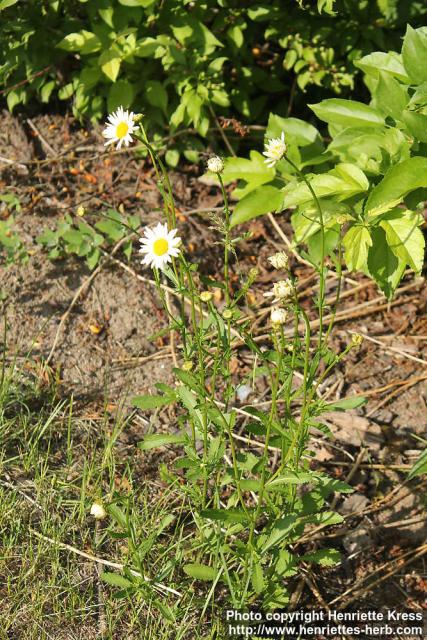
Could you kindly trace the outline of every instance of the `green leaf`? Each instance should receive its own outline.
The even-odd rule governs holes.
[[[241,224],[266,213],[277,211],[281,207],[283,199],[283,194],[278,188],[268,185],[258,187],[249,193],[239,201],[234,210],[231,219],[231,227]]]
[[[408,94],[406,88],[388,73],[383,71],[379,71],[379,76],[377,85],[373,95],[375,107],[386,116],[390,116],[396,120],[401,119],[402,113],[408,102]]]
[[[271,113],[270,113],[266,132],[265,136],[267,139],[280,137],[283,130],[286,140],[294,142],[297,146],[302,147],[309,146],[317,142],[322,147],[320,135],[318,131],[314,126],[303,120],[291,117],[287,118]]]
[[[121,61],[120,53],[117,48],[113,45],[110,49],[105,50],[99,57],[99,64],[104,74],[113,82],[115,82],[117,78],[120,71]]]
[[[118,0],[121,5],[129,7],[142,7],[146,8],[152,5],[157,0]]]
[[[316,563],[322,566],[331,567],[336,565],[340,562],[341,558],[341,554],[335,549],[320,549],[310,553],[304,554],[301,559],[306,562]]]
[[[274,524],[272,528],[269,536],[266,542],[262,548],[262,552],[266,553],[269,549],[278,545],[286,538],[297,524],[297,517],[293,515],[289,515],[277,520]]]
[[[293,485],[297,485],[309,483],[315,481],[315,478],[313,474],[309,472],[285,470],[280,474],[282,475],[276,477],[272,480],[266,483],[265,488],[266,491],[280,491],[284,486]]]
[[[249,516],[241,509],[233,508],[235,509],[206,509],[201,511],[201,516],[208,519],[212,520],[225,522],[232,523],[247,523]]]
[[[9,7],[17,3],[19,1],[17,0],[1,0],[0,3],[0,11]]]
[[[349,163],[338,163],[334,169],[327,173],[308,176],[311,187],[318,198],[333,196],[338,196],[338,200],[344,200],[358,193],[365,191],[369,188],[369,182],[366,176],[360,168],[353,164]],[[297,183],[289,183],[283,190],[283,208],[301,205],[314,201],[310,190],[306,183],[301,181]]]
[[[364,405],[367,401],[367,399],[363,397],[349,397],[331,403],[327,403],[325,407],[326,411],[345,411],[350,409],[354,409]]]
[[[427,30],[425,26],[418,29],[414,29],[408,24],[402,48],[402,55],[405,68],[413,82],[419,84],[427,80]]]
[[[371,192],[366,202],[365,209],[368,218],[373,218],[391,209],[401,202],[404,197],[410,192],[423,187],[427,187],[427,159],[419,156],[415,156],[394,166],[389,169],[382,180]]]
[[[165,156],[165,160],[168,166],[174,168],[178,165],[180,156],[180,154],[179,150],[175,149],[168,149],[166,152]]]
[[[389,72],[392,76],[409,85],[410,79],[403,64],[401,55],[396,52],[375,52],[355,61],[354,60],[354,65],[362,70],[367,74],[377,79],[379,74],[382,71]]]
[[[397,209],[390,212],[381,220],[380,225],[385,231],[388,244],[395,255],[407,264],[417,273],[421,272],[424,261],[424,249],[425,243],[423,234],[419,227],[422,220],[418,214],[407,210]]]
[[[156,80],[150,80],[145,83],[145,92],[147,100],[152,106],[159,107],[166,114],[168,101],[168,96],[167,92],[162,83]]]
[[[194,564],[187,564],[183,566],[183,569],[186,574],[195,579],[205,581],[214,581],[217,575],[217,573],[214,568],[206,565],[193,563]]]
[[[423,475],[427,472],[427,448],[421,454],[417,461],[415,462],[408,475],[408,480],[418,476]]]
[[[263,572],[261,563],[259,561],[255,561],[253,564],[251,578],[252,585],[256,594],[261,594],[265,587],[265,584]]]
[[[162,447],[166,445],[173,444],[180,444],[186,442],[186,436],[178,434],[154,434],[145,436],[144,440],[137,444],[140,450],[145,451],[155,448]]]
[[[335,125],[341,125],[347,127],[352,127],[363,126],[367,127],[376,126],[384,124],[384,119],[380,112],[373,108],[360,102],[335,98],[324,100],[317,104],[308,105],[314,112],[319,119]]]
[[[125,110],[132,106],[135,96],[134,86],[126,80],[119,80],[110,87],[108,94],[107,106],[110,113],[116,110],[121,105]]]
[[[127,589],[132,586],[132,582],[124,577],[118,574],[111,572],[102,572],[100,578],[105,582],[113,586],[119,587],[123,589]]]
[[[78,52],[81,54],[90,54],[100,50],[101,46],[101,42],[97,35],[91,32],[84,30],[80,30],[82,31],[67,34],[58,44],[57,47],[70,52]]]
[[[369,248],[372,244],[372,240],[369,231],[366,227],[359,225],[354,225],[348,230],[343,239],[343,244],[345,251],[345,259],[347,266],[350,271],[365,270],[367,265],[368,252]]]
[[[157,408],[173,403],[175,400],[175,396],[163,395],[164,396],[156,395],[143,395],[132,398],[132,404],[138,408],[144,410],[152,409]]]
[[[368,261],[368,270],[388,299],[391,298],[404,273],[405,267],[405,262],[398,259],[388,244],[384,230],[379,227],[371,229],[372,239],[372,245],[369,250]]]
[[[410,134],[417,140],[426,144],[427,140],[427,115],[420,113],[416,113],[412,111],[405,110],[402,115],[404,122]]]
[[[275,170],[268,167],[264,161],[265,159],[259,152],[251,150],[250,155],[250,159],[237,157],[229,158],[225,159],[224,165],[225,165],[222,176],[223,182],[228,183],[237,180],[243,180],[247,183],[244,187],[240,187],[234,190],[233,195],[238,199],[242,198],[251,191],[264,184],[273,180],[275,176]]]
[[[343,516],[335,512],[329,511],[325,511],[327,512],[322,512],[306,517],[304,521],[318,525],[329,526],[342,523],[344,520]]]

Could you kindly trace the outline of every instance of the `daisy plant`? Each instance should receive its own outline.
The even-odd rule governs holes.
[[[326,432],[321,413],[360,405],[363,399],[331,404],[321,398],[320,387],[332,370],[356,343],[354,339],[338,354],[327,345],[332,323],[325,330],[323,321],[325,274],[323,250],[320,256],[318,301],[308,311],[299,303],[299,284],[292,271],[289,255],[283,250],[269,257],[264,267],[271,270],[273,285],[261,303],[265,309],[253,308],[253,289],[259,275],[256,268],[242,274],[238,261],[238,238],[233,235],[231,211],[223,181],[224,162],[218,155],[209,159],[206,168],[215,176],[223,198],[223,211],[211,215],[212,226],[223,251],[222,272],[214,279],[203,274],[198,263],[189,258],[177,228],[173,189],[162,159],[147,138],[141,120],[119,109],[106,127],[112,140],[125,145],[127,135],[141,141],[147,148],[155,168],[164,203],[162,220],[145,230],[141,242],[142,268],[151,268],[168,319],[176,385],[158,384],[156,393],[134,397],[133,405],[143,412],[175,405],[176,421],[168,420],[168,432],[147,432],[138,447],[144,452],[160,447],[174,447],[175,461],[167,468],[163,465],[160,476],[182,495],[189,517],[183,519],[182,547],[177,550],[175,558],[160,571],[164,582],[178,563],[183,579],[210,581],[201,618],[216,598],[240,608],[256,602],[266,608],[286,606],[290,596],[290,579],[309,563],[331,565],[339,561],[339,552],[330,548],[305,547],[313,529],[341,522],[341,517],[327,506],[330,498],[338,493],[352,491],[348,485],[313,469],[312,432]],[[132,539],[126,593],[148,588],[134,577],[135,571],[150,575],[150,566],[141,563],[139,550],[145,548],[146,540],[136,541],[132,526],[132,510],[124,518],[119,498],[106,508],[118,528]],[[267,163],[289,161],[283,134],[266,145],[265,153]],[[267,318],[264,332],[256,332],[257,318]],[[117,114],[130,125],[118,131]],[[313,327],[317,327],[318,337],[313,341]],[[308,180],[306,186],[316,196]],[[318,202],[320,220],[323,214]],[[241,365],[236,370],[236,357]]]

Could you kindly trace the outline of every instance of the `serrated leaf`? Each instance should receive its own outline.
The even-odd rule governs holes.
[[[236,508],[234,509],[206,509],[201,511],[201,516],[208,519],[212,520],[225,522],[232,523],[248,523],[249,516],[241,509]]]
[[[111,572],[102,572],[100,578],[105,582],[109,584],[123,589],[127,589],[132,586],[132,582],[124,577],[118,574]]]
[[[341,558],[341,554],[335,549],[319,549],[314,552],[306,554],[300,559],[304,560],[304,561],[318,564],[322,566],[330,567],[334,566],[340,562]]]
[[[178,434],[154,434],[145,436],[144,440],[137,444],[140,450],[145,451],[155,448],[162,447],[166,445],[173,444],[180,444],[186,442],[186,436]]]
[[[132,404],[138,408],[144,410],[152,409],[161,407],[172,403],[176,400],[174,396],[164,395],[163,396],[157,395],[143,395],[132,398]]]
[[[217,573],[214,568],[206,565],[193,563],[184,565],[183,569],[186,574],[195,579],[205,581],[211,582],[216,579]]]
[[[254,589],[255,593],[260,594],[264,590],[265,584],[263,572],[261,563],[256,560],[253,564],[251,578],[252,585]]]
[[[264,553],[269,550],[269,549],[278,545],[286,538],[296,525],[298,521],[297,517],[293,515],[289,515],[277,520],[274,524],[272,528],[269,536],[262,548],[262,552]]]

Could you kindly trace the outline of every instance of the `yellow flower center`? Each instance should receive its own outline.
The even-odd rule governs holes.
[[[161,256],[167,253],[169,247],[168,242],[167,240],[163,238],[158,238],[160,239],[155,240],[153,244],[153,251],[156,256]]]
[[[117,125],[116,130],[116,135],[119,139],[124,138],[127,134],[129,130],[129,125],[125,122],[121,122]]]

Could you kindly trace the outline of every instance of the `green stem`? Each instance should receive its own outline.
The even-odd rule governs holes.
[[[321,347],[323,340],[323,314],[324,294],[325,282],[324,273],[325,251],[325,232],[323,212],[318,198],[309,181],[305,175],[291,159],[285,154],[284,159],[293,167],[297,174],[304,182],[308,188],[313,198],[319,215],[319,221],[321,236],[321,245],[320,266],[319,277],[320,275],[319,290],[318,308],[319,320],[319,348]]]

